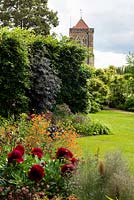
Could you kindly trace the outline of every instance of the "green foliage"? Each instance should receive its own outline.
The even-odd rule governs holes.
[[[107,135],[110,134],[110,129],[105,125],[101,123],[96,121],[92,121],[87,115],[84,115],[79,113],[72,116],[72,121],[73,125],[75,128],[77,133],[81,135],[82,136],[99,135],[103,135],[103,134]]]
[[[75,124],[74,126],[76,129],[77,133],[83,136],[98,135],[104,135],[102,134],[108,135],[110,133],[110,129],[105,125],[101,124],[103,123],[96,122],[92,122],[88,124],[84,123],[86,124]]]
[[[109,81],[110,77],[106,70],[107,69],[96,69],[95,73],[94,73],[96,77],[102,81],[103,81],[103,83],[107,85]]]
[[[121,67],[113,69],[113,70],[111,73],[111,78],[109,82],[108,83],[109,89],[110,91],[108,99],[108,105],[111,107],[127,110],[129,110],[128,106],[126,106],[128,100],[127,99],[131,96],[133,96],[134,92],[134,86],[133,88],[134,82],[134,61],[134,55],[130,53],[129,53],[126,59],[127,63],[126,67],[125,65]],[[108,73],[109,69],[105,69],[106,73]],[[131,107],[130,105],[130,110],[132,110]]]
[[[107,153],[105,157],[105,169],[104,182],[105,192],[106,194],[114,199],[123,200],[132,200],[134,197],[133,187],[134,183],[134,176],[130,173],[128,165],[126,161],[127,160],[124,160],[119,152],[114,152],[116,153]]]
[[[129,73],[133,75],[134,77],[134,54],[133,53],[129,53],[127,56],[126,61],[127,59],[127,65],[124,70],[124,73]]]
[[[13,199],[17,198],[22,199],[35,199],[35,194],[38,193],[42,193],[42,196],[48,195],[47,196],[52,198],[54,196],[58,194],[65,196],[67,195],[67,191],[69,191],[69,188],[67,188],[67,183],[70,177],[66,177],[62,176],[61,171],[61,167],[68,161],[64,160],[60,161],[59,159],[53,159],[47,154],[45,154],[42,158],[38,158],[38,156],[34,156],[29,152],[24,154],[24,161],[18,164],[15,160],[11,163],[7,163],[7,155],[5,151],[5,155],[4,153],[0,162],[0,185],[1,191],[0,196],[1,200],[10,197],[11,195]],[[34,164],[41,166],[44,172],[45,176],[38,182],[29,179],[29,177],[28,173],[33,165]]]
[[[101,111],[102,107],[99,103],[92,99],[91,102],[91,109],[90,113],[95,113]]]
[[[101,177],[100,177],[97,165],[98,165],[97,160],[96,158],[92,158],[90,157],[88,158],[82,162],[81,163],[79,168],[77,172],[72,181],[72,190],[75,195],[81,200],[103,200],[104,198],[104,194],[102,189],[101,191]]]
[[[91,104],[89,98],[89,94],[86,86],[87,82],[87,78],[91,76],[93,70],[84,65],[84,60],[86,56],[86,49],[74,42],[69,40],[68,38],[64,38],[60,41],[57,40],[51,37],[50,36],[46,38],[40,35],[36,37],[33,32],[17,28],[13,30],[9,30],[7,29],[1,29],[1,54],[0,52],[1,60],[1,70],[4,70],[2,75],[0,79],[1,85],[1,102],[6,102],[5,104],[1,104],[1,107],[3,107],[3,111],[1,111],[2,116],[7,116],[12,114],[16,114],[21,112],[34,110],[38,112],[41,112],[48,109],[52,109],[56,99],[57,91],[58,93],[57,103],[61,104],[66,103],[70,108],[74,112],[89,112],[91,108]],[[60,85],[61,83],[61,89],[59,93]]]
[[[107,125],[104,125],[104,124],[97,121],[93,121],[90,126],[90,133],[93,135],[106,135],[110,134],[110,130]]]
[[[60,48],[58,68],[59,72],[59,77],[62,81],[62,84],[60,93],[57,100],[58,104],[62,104],[65,103],[70,106],[71,111],[75,113],[78,112],[89,112],[90,110],[89,94],[86,86],[87,82],[87,78],[89,78],[91,73],[90,74],[90,69],[89,69],[84,65],[84,61],[86,56],[86,49],[85,49],[81,46],[73,41],[71,41],[67,38],[63,38],[60,42]]]
[[[125,94],[126,86],[126,82],[123,76],[120,75],[116,75],[116,77],[115,75],[109,86],[110,88],[109,101],[108,99],[109,103],[109,106],[114,108],[118,108],[121,104],[124,104],[125,100]]]
[[[32,54],[35,55],[37,50],[43,51],[44,57],[48,59],[50,63],[50,66],[53,71],[57,70],[57,75],[61,81],[61,89],[58,95],[57,100],[57,104],[61,104],[65,103],[70,107],[71,111],[75,112],[79,111],[88,112],[90,109],[90,102],[88,96],[89,96],[88,91],[86,87],[87,77],[91,76],[91,72],[90,68],[88,69],[86,65],[83,64],[86,54],[86,50],[75,42],[71,41],[67,38],[63,38],[59,41],[49,36],[49,37],[45,38],[41,37],[37,37],[35,41],[31,46],[32,50]]]
[[[46,0],[39,0],[31,1],[25,0],[19,1],[21,0],[16,1],[16,0],[11,1],[7,0],[2,0],[0,3],[0,21],[2,26],[7,26],[11,28],[16,27],[24,28],[28,29],[32,29],[38,34],[48,35],[52,26],[56,27],[58,24],[57,12],[54,12],[48,8],[47,3],[49,2]]]
[[[72,113],[69,107],[69,106],[64,103],[64,104],[59,105],[59,104],[56,105],[53,112],[53,118],[52,119],[55,124],[56,121],[60,121],[58,120],[62,121],[66,120]]]
[[[103,104],[104,105],[106,102],[108,97],[109,89],[107,85],[98,77],[93,77],[89,79],[88,80],[88,90],[90,94],[91,107],[91,111],[89,112],[97,112],[101,110]]]
[[[9,115],[27,111],[29,99],[26,95],[26,91],[28,90],[30,85],[29,78],[28,57],[28,52],[26,47],[20,38],[18,37],[12,32],[5,30],[7,29],[2,29],[0,33],[1,40],[0,43],[0,68],[1,72],[0,77],[0,106],[1,108],[0,113],[1,115],[6,117]]]
[[[134,95],[134,77],[130,76],[129,77],[127,81],[127,96],[131,96]]]
[[[129,96],[131,97],[127,97],[123,108],[126,110],[131,111],[133,111],[134,113],[134,96]]]

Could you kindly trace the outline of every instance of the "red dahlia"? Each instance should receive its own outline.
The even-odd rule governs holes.
[[[45,175],[43,167],[37,164],[36,164],[32,165],[32,166],[29,172],[28,173],[29,179],[36,182],[39,182]]]
[[[24,154],[24,150],[25,152],[24,146],[23,146],[19,144],[19,145],[16,146],[15,149],[16,150],[20,151],[23,156]]]
[[[64,164],[61,168],[62,175],[64,176],[68,174],[69,174],[75,170],[75,166],[72,164]]]
[[[14,160],[19,163],[23,162],[24,160],[22,157],[22,153],[18,150],[14,149],[11,153],[8,154],[8,163],[12,163]]]
[[[71,160],[71,163],[76,166],[78,165],[79,160],[77,158],[73,157]]]
[[[73,157],[73,155],[71,151],[63,147],[60,148],[59,147],[56,153],[56,157],[59,158],[64,158],[69,159]]]
[[[34,148],[32,151],[32,155],[37,155],[39,157],[37,158],[42,158],[43,154],[43,153],[42,149],[38,148]]]

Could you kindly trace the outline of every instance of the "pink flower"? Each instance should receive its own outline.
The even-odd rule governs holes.
[[[75,166],[72,164],[64,164],[61,168],[62,176],[66,176],[66,175],[71,173],[75,170]]]
[[[56,153],[56,157],[59,158],[64,158],[69,159],[73,157],[73,155],[71,151],[63,147],[60,148],[59,147]]]
[[[24,160],[22,157],[22,153],[18,150],[14,149],[11,153],[8,154],[8,163],[12,163],[14,160],[19,163],[23,162]]]
[[[32,166],[29,172],[28,171],[28,176],[30,180],[37,182],[39,182],[45,175],[43,167],[37,164],[36,164],[32,165]]]
[[[42,158],[43,154],[43,153],[42,149],[38,148],[34,148],[32,151],[32,155],[37,155],[39,159]]]
[[[23,156],[24,154],[24,150],[25,152],[24,146],[20,145],[17,145],[15,148],[15,150],[21,151],[20,152]]]

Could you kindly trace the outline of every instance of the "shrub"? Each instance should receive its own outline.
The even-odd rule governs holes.
[[[99,122],[95,121],[91,123],[90,127],[90,131],[92,135],[104,135],[102,134],[106,135],[110,134],[110,129],[108,128],[109,127]]]
[[[57,93],[60,91],[60,84],[61,82],[57,75],[56,71],[52,68],[50,64],[50,60],[46,58],[45,53],[45,48],[41,49],[43,50],[37,50],[35,51],[33,56],[31,59],[31,64],[30,62],[31,70],[31,87],[29,91],[30,103],[31,110],[35,110],[33,111],[39,114],[40,113],[45,112],[48,110],[52,110],[53,107],[56,102]]]
[[[83,136],[97,135],[101,135],[106,134],[107,136],[110,132],[110,129],[105,125],[99,122],[95,121],[91,121],[89,117],[89,116],[81,114],[77,114],[73,116],[72,119],[73,126],[75,127],[77,133]]]
[[[132,111],[134,111],[134,96],[131,96],[127,98],[124,105],[125,110]]]
[[[88,79],[88,90],[90,94],[91,107],[91,111],[89,112],[94,113],[100,111],[102,109],[102,105],[104,105],[106,103],[109,91],[108,86],[104,83],[99,76],[97,77],[92,76],[92,77]],[[96,69],[97,74],[99,71],[97,73],[97,71]]]
[[[91,103],[91,111],[89,112],[94,113],[101,111],[102,107],[100,104],[95,101],[92,100]]]
[[[81,163],[80,167],[76,173],[76,174],[72,179],[72,190],[75,195],[81,200],[104,200],[108,199],[129,200],[133,200],[134,198],[134,193],[133,189],[134,185],[134,176],[130,174],[129,169],[127,163],[123,159],[120,153],[118,152],[114,152],[116,153],[110,153],[105,156],[104,161],[98,161],[98,158],[91,158],[87,159]],[[110,197],[112,198],[107,198]]]
[[[55,122],[61,120],[61,121],[65,120],[65,117],[66,119],[69,115],[73,114],[72,113],[68,105],[64,103],[64,104],[59,105],[59,104],[56,105],[53,112],[53,122]]]
[[[114,199],[123,200],[130,200],[134,199],[134,193],[133,189],[134,185],[134,176],[130,173],[128,164],[127,163],[123,158],[119,152],[114,152],[116,153],[110,153],[105,156],[105,169],[104,181],[105,193],[109,196]]]
[[[91,121],[90,117],[89,116],[82,113],[77,113],[73,115],[72,115],[71,119],[73,124],[84,124],[92,122]]]
[[[98,164],[96,158],[87,158],[87,159],[82,161],[79,163],[79,167],[76,173],[76,174],[72,179],[72,192],[81,200],[104,200],[103,196],[104,194],[102,189],[101,191],[101,180],[97,166]]]

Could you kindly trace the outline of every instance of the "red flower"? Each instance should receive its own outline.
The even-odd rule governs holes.
[[[64,158],[69,159],[73,157],[73,155],[71,151],[63,147],[61,147],[61,149],[60,147],[56,153],[56,157],[59,158]]]
[[[78,165],[79,160],[77,158],[73,157],[71,160],[71,163],[76,166]]]
[[[24,147],[22,145],[17,145],[15,148],[15,150],[21,151],[19,152],[23,155],[24,155],[24,151],[25,151]]]
[[[43,154],[43,153],[42,149],[38,148],[34,148],[32,151],[32,155],[37,155],[39,157],[37,158],[42,158]]]
[[[29,172],[28,173],[29,179],[36,182],[39,182],[45,175],[43,167],[37,164],[36,164],[32,165],[32,166]]]
[[[14,160],[19,163],[23,162],[24,160],[22,157],[22,153],[18,150],[14,149],[11,153],[8,154],[8,163],[12,163]]]
[[[61,168],[62,175],[64,176],[68,174],[69,174],[75,170],[75,166],[72,164],[64,164]]]

